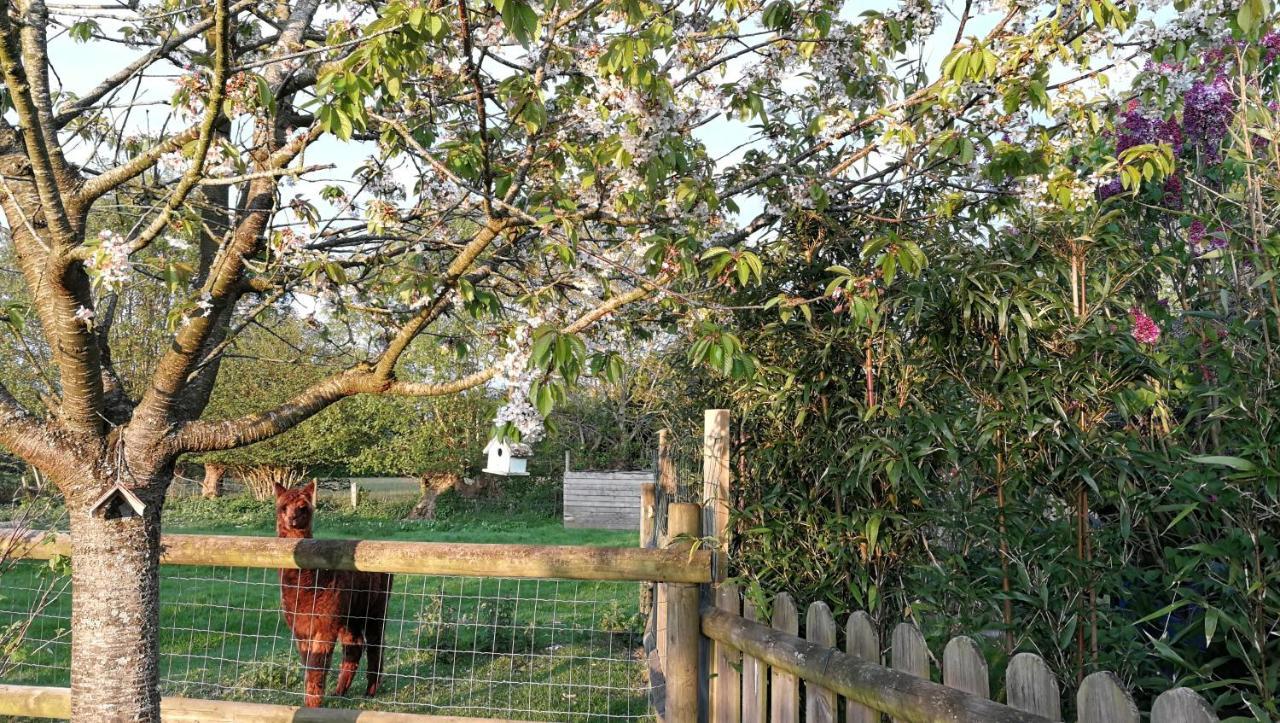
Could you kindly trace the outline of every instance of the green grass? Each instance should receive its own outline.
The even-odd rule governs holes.
[[[435,714],[574,721],[648,719],[637,610],[638,584],[396,576],[388,619],[384,688],[376,699],[326,697],[325,705]],[[302,669],[279,611],[278,577],[274,570],[166,566],[162,568],[160,666],[164,694],[244,701],[299,704]],[[316,520],[318,537],[462,542],[626,546],[635,544],[633,532],[564,530],[559,520],[508,511],[454,515],[432,522],[401,520],[407,503],[371,501],[359,511],[346,510],[336,501],[323,501]],[[174,500],[166,511],[166,532],[254,535],[275,534],[271,504],[236,498],[219,500]],[[34,623],[20,652],[26,658],[3,682],[66,686],[69,649],[66,636],[69,599],[64,596]],[[25,563],[0,581],[0,627],[29,607],[36,583],[57,578],[44,564]],[[337,669],[337,653],[327,683],[331,693]],[[352,693],[363,693],[363,671],[357,677]]]

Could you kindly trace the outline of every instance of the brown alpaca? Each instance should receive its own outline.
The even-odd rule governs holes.
[[[336,642],[342,643],[342,656],[335,694],[344,695],[353,681],[363,652],[367,650],[367,696],[375,695],[380,683],[385,619],[392,579],[391,574],[350,571],[281,569],[280,573],[283,615],[301,654],[305,675],[304,706],[317,707],[322,703],[329,664]],[[292,488],[275,485],[278,536],[284,538],[311,538],[317,483],[313,479],[308,485]]]

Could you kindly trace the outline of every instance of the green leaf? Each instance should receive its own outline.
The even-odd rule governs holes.
[[[1191,457],[1191,461],[1202,464],[1224,466],[1240,471],[1248,472],[1256,470],[1256,466],[1251,462],[1240,457],[1211,455],[1209,456],[1197,456]]]

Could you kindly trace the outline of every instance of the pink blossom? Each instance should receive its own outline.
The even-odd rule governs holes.
[[[1150,345],[1157,343],[1161,335],[1161,330],[1152,318],[1145,314],[1142,310],[1135,306],[1130,311],[1133,321],[1132,336],[1140,343]]]

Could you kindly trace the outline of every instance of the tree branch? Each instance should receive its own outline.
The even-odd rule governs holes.
[[[76,238],[55,173],[53,158],[50,149],[57,141],[56,135],[51,135],[43,126],[37,106],[32,95],[32,87],[23,64],[19,41],[9,17],[10,1],[0,0],[0,72],[9,91],[10,99],[22,127],[21,137],[27,154],[42,209],[58,245],[65,247],[72,246]]]
[[[65,466],[67,449],[55,436],[50,425],[31,414],[0,382],[0,444],[21,459],[44,470],[58,466]]]

